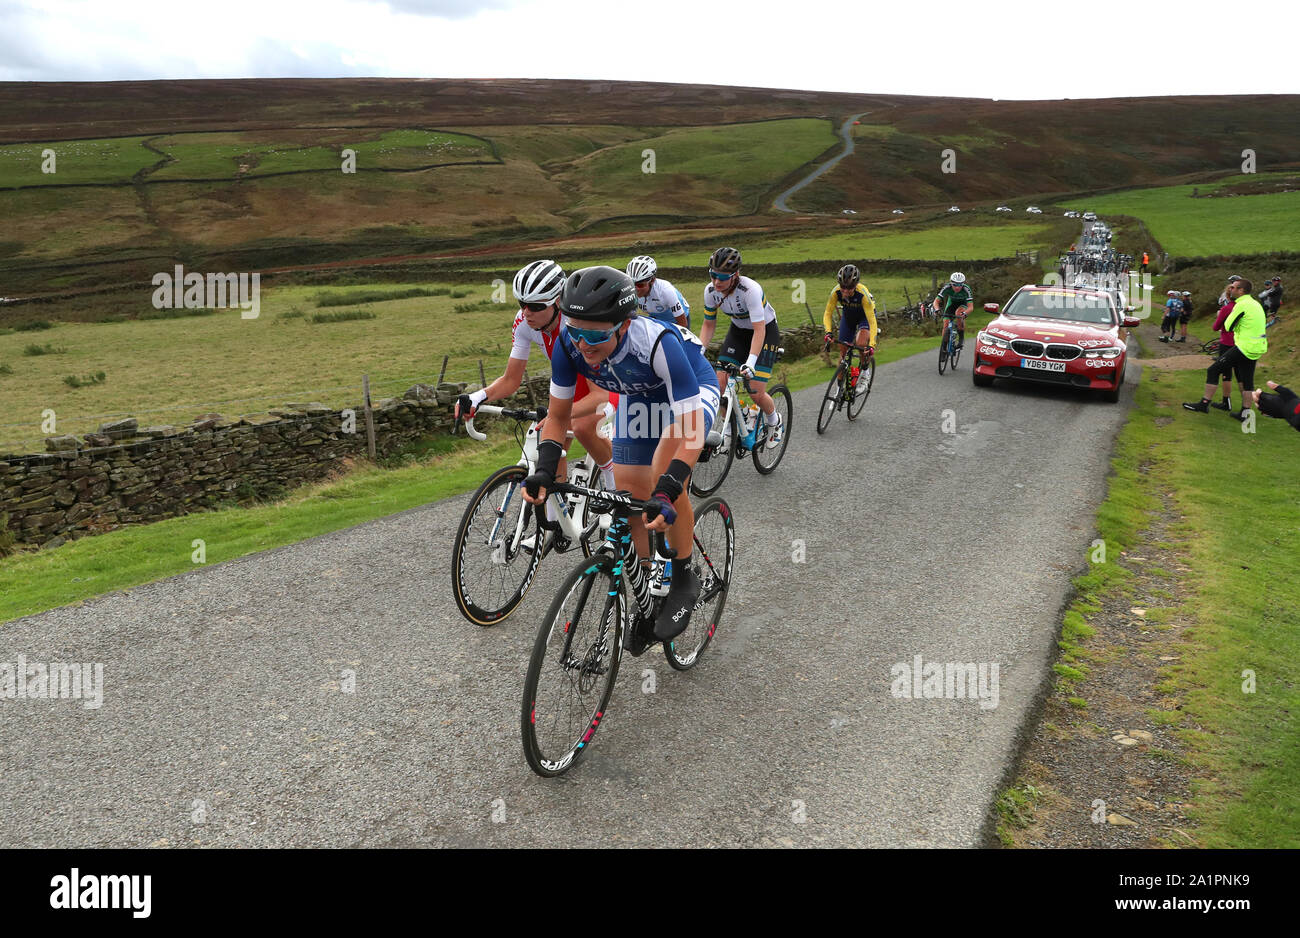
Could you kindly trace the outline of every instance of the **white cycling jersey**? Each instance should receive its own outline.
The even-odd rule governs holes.
[[[704,296],[705,320],[715,320],[719,310],[730,317],[733,325],[748,330],[776,320],[775,310],[766,300],[761,286],[751,278],[739,276],[739,282],[730,294],[725,296],[715,289],[712,282],[706,286]]]
[[[549,331],[544,333],[530,326],[525,318],[525,311],[521,308],[516,315],[512,329],[512,347],[509,358],[529,361],[531,346],[535,344],[543,348],[549,361],[558,334],[561,316],[556,314],[554,323]]]
[[[676,324],[676,317],[680,315],[686,317],[686,326],[690,327],[690,308],[680,291],[669,281],[656,277],[646,297],[637,297],[636,303],[639,311],[655,319],[670,325]]]

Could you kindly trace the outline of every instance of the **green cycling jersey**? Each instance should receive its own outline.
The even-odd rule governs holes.
[[[951,317],[955,315],[957,309],[969,304],[973,304],[973,293],[969,284],[961,284],[958,288],[949,282],[939,292],[936,299],[939,303],[940,316]]]

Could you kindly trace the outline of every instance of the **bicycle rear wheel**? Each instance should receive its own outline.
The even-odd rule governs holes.
[[[722,498],[713,497],[695,507],[695,517],[693,550],[689,561],[701,584],[701,592],[691,616],[690,624],[684,632],[672,641],[664,643],[664,652],[670,666],[677,670],[687,670],[695,665],[711,641],[723,612],[732,576],[735,548],[734,524],[729,506]]]
[[[786,452],[792,431],[793,407],[791,394],[785,386],[781,385],[767,391],[773,400],[776,413],[780,414],[782,434],[782,440],[776,447],[769,449],[766,443],[771,430],[760,415],[760,430],[752,454],[755,467],[760,474],[769,474],[774,471]]]
[[[463,515],[453,544],[451,569],[454,600],[462,615],[470,621],[481,626],[494,625],[510,615],[526,595],[541,557],[541,532],[537,529],[535,508],[523,501],[520,487],[528,472],[518,465],[500,468],[486,479],[473,496]]]
[[[571,572],[561,586],[537,634],[526,677],[521,710],[521,733],[524,755],[532,771],[544,777],[555,777],[569,770],[584,754],[605,715],[618,670],[623,633],[627,625],[627,607],[613,557],[603,552]]]
[[[874,380],[875,364],[874,356],[864,356],[859,353],[860,369],[858,380],[848,407],[847,416],[849,420],[854,420],[861,413],[871,389]]]
[[[842,379],[846,365],[842,359],[827,387],[818,416],[817,431],[819,435],[824,433],[840,404],[842,395]]]

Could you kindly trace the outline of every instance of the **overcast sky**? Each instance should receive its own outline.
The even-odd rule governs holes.
[[[1290,43],[1299,20],[1294,3],[1263,0],[1210,13],[1201,3],[1170,5],[1150,0],[1082,2],[840,3],[812,0],[703,3],[698,0],[653,0],[649,3],[588,0],[240,0],[206,3],[170,0],[0,0],[0,80],[38,81],[294,77],[499,77],[649,80],[856,92],[1015,98],[1043,98],[1300,92],[1300,69],[1295,68]]]

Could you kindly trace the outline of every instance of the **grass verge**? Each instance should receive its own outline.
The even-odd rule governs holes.
[[[1282,422],[1262,417],[1251,434],[1217,410],[1206,416],[1183,411],[1181,401],[1199,399],[1204,373],[1146,368],[1130,418],[1117,440],[1108,495],[1098,511],[1097,525],[1106,556],[1139,548],[1138,536],[1166,496],[1183,520],[1176,533],[1186,539],[1192,600],[1179,611],[1190,619],[1180,660],[1162,669],[1157,692],[1181,704],[1162,715],[1188,749],[1194,803],[1188,814],[1197,821],[1200,845],[1208,847],[1292,847],[1300,842],[1300,730],[1295,714],[1300,706],[1300,634],[1294,627],[1294,610],[1300,607],[1300,500],[1294,484],[1295,433]],[[1123,595],[1133,575],[1116,563],[1100,562],[1096,543],[1088,573],[1074,580],[1078,595],[1064,616],[1054,694],[1062,701],[1084,705],[1074,689],[1097,657],[1088,644],[1093,631],[1087,620],[1103,606],[1103,600]],[[1003,810],[997,834],[1006,843],[1014,826]]]

